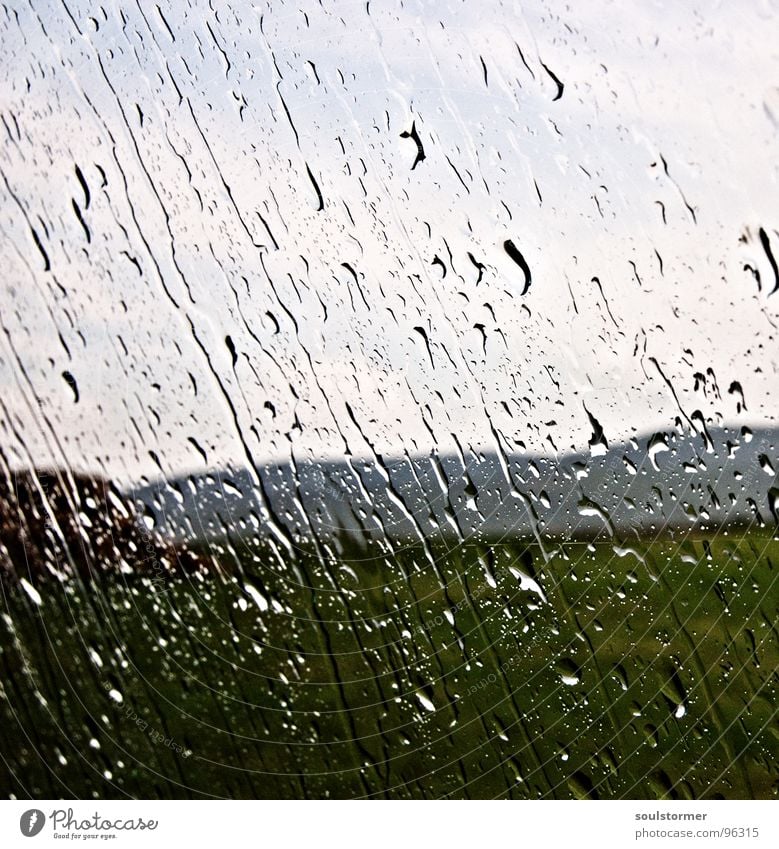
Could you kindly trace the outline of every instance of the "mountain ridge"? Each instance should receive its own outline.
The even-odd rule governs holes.
[[[232,535],[268,538],[287,548],[307,541],[329,541],[345,537],[357,543],[379,539],[405,544],[432,539],[460,542],[501,538],[628,538],[668,532],[706,533],[730,525],[768,526],[776,524],[779,429],[764,427],[702,427],[698,430],[655,431],[612,446],[594,433],[589,452],[571,452],[558,457],[493,450],[407,456],[259,464],[255,469],[220,470],[155,482],[128,492],[144,514],[147,525],[175,539],[194,541]]]

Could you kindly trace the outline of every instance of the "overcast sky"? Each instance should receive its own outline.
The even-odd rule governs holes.
[[[509,450],[560,452],[585,444],[592,430],[585,406],[612,440],[673,424],[698,410],[713,423],[776,423],[779,293],[766,246],[779,260],[779,53],[773,33],[777,4],[541,3],[333,3],[205,4],[117,4],[11,2],[2,13],[1,161],[0,442],[15,465],[64,463],[129,479],[274,458],[413,453],[494,445],[496,432]],[[503,247],[510,239],[529,269],[529,278]]]

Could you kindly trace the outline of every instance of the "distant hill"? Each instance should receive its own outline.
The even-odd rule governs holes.
[[[316,462],[267,464],[255,470],[219,471],[156,483],[129,493],[157,529],[177,540],[217,539],[226,535],[259,535],[286,549],[313,540],[389,541],[402,544],[435,539],[451,542],[524,537],[542,539],[634,538],[663,533],[705,533],[730,525],[776,525],[779,430],[774,429],[703,428],[697,430],[651,433],[618,445],[594,436],[590,451],[556,457],[493,451],[460,456],[451,454]]]

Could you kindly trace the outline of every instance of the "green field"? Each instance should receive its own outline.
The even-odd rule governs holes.
[[[16,583],[3,583],[0,792],[21,797],[259,797],[766,798],[779,793],[777,701],[777,574],[779,542],[766,537],[720,535],[710,540],[665,541],[618,547],[606,543],[534,544],[466,545],[450,550],[415,547],[387,555],[320,551],[285,559],[239,541],[211,549],[215,573],[158,582],[132,575],[39,584],[40,603]]]

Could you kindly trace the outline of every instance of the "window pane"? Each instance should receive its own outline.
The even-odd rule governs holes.
[[[773,13],[766,7],[586,3],[555,14],[539,4],[164,3],[117,6],[12,2],[3,7],[0,352],[1,793],[12,797],[764,798],[777,793],[777,359],[779,220],[775,187],[779,99]]]

